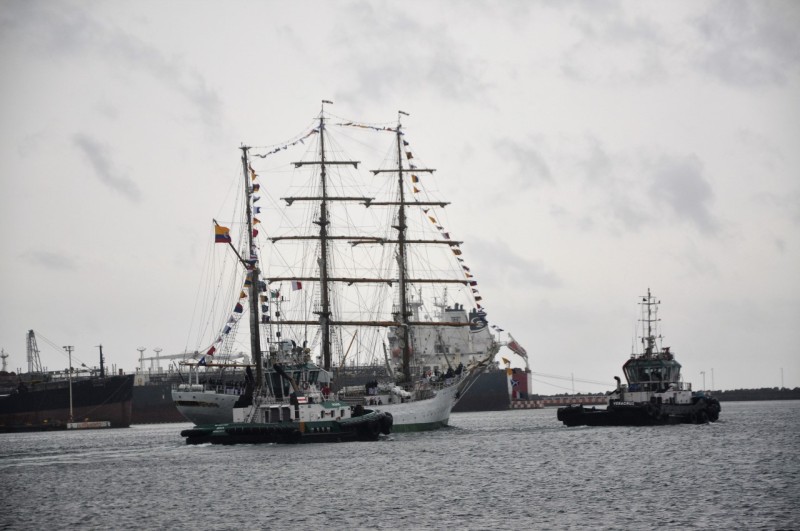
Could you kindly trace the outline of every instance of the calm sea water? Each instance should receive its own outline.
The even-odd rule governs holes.
[[[800,401],[723,403],[722,419],[716,424],[631,428],[564,428],[555,419],[555,409],[453,414],[450,428],[429,433],[399,434],[378,442],[303,445],[187,446],[179,435],[184,424],[137,426],[121,430],[0,435],[0,527],[5,529],[80,528],[119,529],[313,529],[393,528],[480,529],[646,529],[657,528],[738,529],[800,529]]]

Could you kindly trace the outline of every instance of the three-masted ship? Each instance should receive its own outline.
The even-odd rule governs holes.
[[[305,160],[291,164],[297,172],[312,171],[302,191],[283,198],[284,227],[268,230],[267,240],[270,245],[269,272],[261,272],[260,247],[255,239],[260,223],[255,216],[254,190],[259,190],[251,159],[275,153],[281,148],[262,154],[255,148],[242,147],[242,161],[246,193],[246,244],[235,254],[247,273],[250,345],[255,371],[252,396],[270,396],[272,400],[287,396],[286,384],[270,368],[276,364],[290,367],[301,388],[335,398],[354,407],[373,407],[392,414],[395,431],[434,429],[447,424],[454,403],[500,348],[485,326],[485,311],[480,311],[482,341],[490,347],[440,372],[415,357],[414,346],[427,336],[422,330],[440,330],[454,327],[469,330],[471,322],[438,320],[445,312],[419,311],[436,287],[461,290],[473,297],[475,283],[457,262],[450,275],[440,273],[447,268],[412,265],[415,258],[429,258],[433,253],[416,251],[421,248],[443,249],[439,256],[459,257],[461,243],[440,230],[436,238],[410,228],[409,211],[420,211],[416,219],[431,220],[440,229],[431,209],[445,207],[447,202],[419,199],[420,177],[435,170],[414,165],[399,113],[396,125],[377,127],[348,122],[336,124],[343,127],[354,126],[393,134],[391,163],[380,169],[371,170],[372,179],[385,179],[381,196],[361,193],[360,173],[348,181],[343,168],[358,170],[359,161],[345,159],[339,146],[329,135],[330,120],[323,108],[312,129],[299,140],[314,136],[317,142]],[[364,352],[383,360],[382,370],[363,385],[337,388],[334,374]],[[251,399],[192,390],[192,395],[175,393],[176,403],[193,404],[207,417],[213,409],[225,423],[236,401],[245,404]],[[299,219],[289,212],[299,205],[308,207]],[[182,408],[183,414],[193,421],[191,408]],[[266,337],[267,348],[262,352],[260,336]]]

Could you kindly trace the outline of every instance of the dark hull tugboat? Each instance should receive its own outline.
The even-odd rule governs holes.
[[[391,414],[386,412],[366,409],[359,405],[353,407],[343,402],[330,400],[313,385],[309,386],[304,382],[302,386],[279,365],[275,364],[268,373],[284,379],[291,384],[292,390],[288,402],[277,401],[272,397],[254,396],[251,385],[233,409],[233,422],[229,423],[199,426],[180,432],[188,444],[228,444],[288,443],[362,441],[375,441],[383,434],[387,435],[391,433],[393,421]],[[248,382],[252,382],[252,373],[248,367]]]
[[[698,424],[717,421],[721,410],[719,401],[703,391],[693,392],[690,384],[681,381],[680,371],[681,367],[668,347],[657,349],[656,340],[662,338],[656,334],[658,301],[648,291],[647,296],[642,298],[641,304],[643,308],[642,328],[647,330],[642,336],[643,352],[632,356],[622,367],[628,384],[624,386],[616,376],[617,389],[611,392],[607,409],[587,408],[577,404],[557,409],[557,418],[567,426],[636,426],[691,423]]]

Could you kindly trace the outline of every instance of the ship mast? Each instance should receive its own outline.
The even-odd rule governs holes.
[[[398,223],[396,227],[398,234],[398,255],[399,309],[399,320],[401,324],[403,372],[403,379],[406,383],[412,381],[410,369],[411,348],[409,318],[411,313],[408,307],[406,281],[406,233],[407,227],[405,206],[405,195],[403,183],[404,170],[402,162],[402,138],[400,114],[407,114],[402,111],[398,111],[398,121],[396,131],[397,163],[397,178],[399,195],[398,216]]]
[[[398,202],[385,202],[373,201],[369,205],[398,206],[398,224],[392,228],[397,229],[397,240],[384,240],[384,243],[398,243],[397,255],[399,292],[398,299],[398,309],[394,316],[395,323],[390,323],[390,326],[401,326],[403,377],[404,382],[411,382],[411,359],[412,349],[410,331],[412,326],[469,326],[469,323],[438,322],[411,322],[412,313],[408,305],[408,285],[419,283],[456,283],[466,285],[468,281],[457,279],[408,279],[407,246],[419,244],[434,244],[456,246],[463,242],[448,240],[408,239],[406,232],[408,228],[406,214],[406,207],[425,207],[438,206],[442,208],[448,206],[447,202],[406,201],[405,188],[403,182],[405,173],[433,173],[436,169],[418,168],[410,166],[406,169],[403,164],[403,138],[401,115],[409,116],[405,111],[398,111],[398,119],[396,131],[397,168],[372,171],[373,175],[384,172],[397,174]]]
[[[370,198],[358,197],[332,197],[328,195],[328,184],[327,167],[333,165],[351,165],[357,168],[358,161],[330,161],[326,159],[325,144],[325,128],[324,103],[332,104],[331,100],[323,100],[319,118],[319,161],[294,162],[296,168],[304,165],[311,164],[320,166],[320,175],[321,197],[303,197],[283,198],[289,206],[296,201],[320,201],[320,218],[313,223],[319,226],[319,235],[312,238],[320,240],[319,273],[319,278],[312,279],[320,282],[321,299],[319,312],[314,312],[319,316],[318,323],[320,327],[323,368],[327,371],[331,371],[331,342],[330,338],[332,322],[331,317],[330,296],[329,247],[329,241],[340,237],[331,237],[329,230],[330,221],[328,211],[329,203],[334,200],[370,202]],[[305,239],[309,237],[302,236],[297,238],[270,238],[273,242],[283,239]],[[297,280],[302,278],[295,277],[286,279]],[[271,282],[284,279],[272,278]],[[283,324],[293,324],[286,320]]]
[[[328,203],[327,180],[325,153],[324,117],[321,111],[319,119],[320,140],[319,144],[320,162],[320,180],[322,197],[320,203],[319,235],[320,243],[320,277],[321,307],[318,313],[321,331],[323,367],[327,372],[331,370],[330,320],[331,315],[330,308],[330,297],[328,279],[329,275],[328,266]]]
[[[259,389],[263,386],[264,378],[260,340],[258,312],[259,280],[259,268],[258,261],[253,259],[255,254],[251,200],[252,192],[248,156],[249,147],[242,145],[242,162],[245,194],[247,237],[249,260],[245,260],[239,255],[240,260],[250,272],[251,280],[249,298],[250,308],[249,314],[251,353],[256,369],[256,388]]]
[[[359,161],[348,161],[330,160],[326,157],[324,103],[333,103],[323,99],[323,108],[319,116],[319,160],[294,162],[295,169],[307,165],[320,165],[320,196],[282,197],[289,207],[296,202],[320,202],[319,217],[312,222],[320,227],[318,233],[313,235],[279,236],[269,238],[272,243],[289,240],[320,240],[320,248],[318,260],[319,276],[307,276],[269,277],[269,283],[284,281],[320,282],[320,307],[317,321],[307,320],[280,320],[283,325],[320,325],[323,369],[331,371],[331,326],[373,326],[382,327],[399,326],[403,327],[404,355],[404,375],[406,380],[410,380],[410,355],[409,326],[465,326],[465,323],[437,322],[412,322],[408,304],[407,285],[418,283],[449,283],[468,284],[464,279],[436,279],[408,278],[406,258],[408,244],[440,244],[452,246],[462,243],[454,240],[426,240],[408,239],[406,232],[407,227],[405,207],[411,204],[406,202],[403,185],[404,168],[402,163],[403,145],[400,119],[396,132],[398,166],[392,169],[371,170],[372,174],[387,173],[397,173],[397,180],[400,196],[399,201],[376,201],[371,197],[339,196],[328,195],[328,170],[335,165],[351,165],[357,169]],[[370,320],[366,321],[336,320],[332,314],[330,303],[330,285],[334,283],[381,283],[391,285],[398,281],[400,288],[399,310],[391,321]],[[367,244],[398,244],[399,278],[358,278],[331,276],[330,271],[329,246],[335,241],[346,241],[352,245]],[[343,202],[358,202],[367,206],[399,206],[398,225],[393,227],[398,231],[398,239],[387,239],[368,236],[332,235],[329,231],[330,222],[329,209],[331,203],[336,201]],[[449,203],[437,201],[429,202],[414,201],[413,206],[445,206]],[[432,172],[436,170],[413,168],[413,172]]]

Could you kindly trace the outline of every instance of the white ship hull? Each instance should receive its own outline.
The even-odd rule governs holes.
[[[431,430],[447,426],[451,410],[455,404],[459,386],[453,385],[437,391],[436,395],[428,399],[409,402],[374,406],[379,410],[391,413],[394,421],[393,432],[407,432]]]
[[[233,412],[233,407],[239,397],[238,395],[224,394],[209,390],[172,390],[172,399],[181,415],[196,425],[227,423],[232,422]]]
[[[459,385],[454,385],[438,390],[433,397],[423,400],[379,405],[374,408],[392,414],[394,422],[393,427],[394,432],[422,431],[435,429],[446,426],[449,421],[450,412],[456,401]],[[229,423],[233,421],[233,407],[238,398],[237,395],[220,394],[213,391],[187,391],[173,390],[172,396],[178,410],[187,420],[197,425]]]

